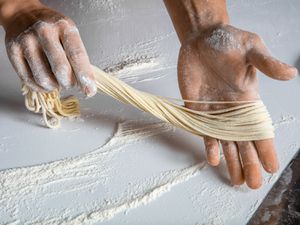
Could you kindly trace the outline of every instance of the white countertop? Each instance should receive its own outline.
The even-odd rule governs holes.
[[[0,182],[6,187],[0,189],[0,225],[12,222],[19,224],[42,222],[55,218],[53,224],[64,221],[69,224],[71,219],[81,214],[86,223],[92,222],[99,224],[98,217],[104,221],[100,224],[146,224],[178,224],[183,225],[222,224],[239,225],[246,224],[285,167],[300,147],[300,85],[299,78],[289,82],[274,81],[259,73],[261,95],[271,114],[276,128],[276,144],[281,166],[280,171],[272,177],[264,172],[264,184],[261,189],[253,191],[244,186],[237,188],[230,187],[224,159],[218,168],[206,167],[203,144],[200,138],[162,124],[149,115],[117,102],[109,97],[100,95],[88,100],[82,100],[82,119],[64,120],[61,129],[51,130],[44,127],[40,116],[32,114],[25,109],[24,100],[20,93],[18,79],[7,58],[3,40],[0,46],[0,171]],[[71,17],[77,24],[93,64],[116,71],[123,67],[118,73],[119,77],[139,89],[164,96],[179,97],[176,72],[176,66],[179,44],[168,15],[161,0],[88,0],[45,0],[44,2]],[[300,67],[300,2],[296,0],[246,0],[240,1],[228,0],[228,7],[232,24],[240,28],[255,32],[261,35],[274,55],[287,63]],[[121,127],[126,130],[128,126],[136,129],[140,136],[128,135],[114,138],[111,146],[104,146]],[[47,170],[47,164],[36,167],[31,166],[60,160],[68,159],[51,174],[36,169]],[[88,154],[88,159],[82,163],[74,163],[75,168],[70,169],[70,157],[75,157],[75,161],[95,149],[99,149],[97,155]],[[0,32],[1,39],[4,40],[4,31]],[[40,177],[33,177],[34,170]],[[78,173],[74,176],[74,169],[78,169]],[[20,168],[7,171],[7,168]]]

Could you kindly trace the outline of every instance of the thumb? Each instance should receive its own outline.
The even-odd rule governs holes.
[[[259,70],[268,76],[274,79],[279,80],[288,80],[292,79],[298,74],[298,70],[294,67],[282,62],[275,58],[271,56],[262,39],[257,35],[256,35],[253,40],[253,47],[248,51],[247,56],[248,61]]]

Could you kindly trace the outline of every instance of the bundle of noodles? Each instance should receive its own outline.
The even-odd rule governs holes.
[[[95,72],[98,92],[104,93],[126,104],[129,104],[139,109],[149,113],[162,120],[196,135],[213,137],[221,140],[236,141],[248,141],[268,139],[274,137],[274,130],[270,116],[262,101],[235,102],[239,105],[220,110],[208,111],[201,111],[191,110],[176,103],[186,101],[161,97],[137,90],[113,76],[108,74],[94,66],[93,68]],[[62,117],[72,117],[80,114],[78,98],[72,97],[61,99],[58,91],[47,93],[40,93],[32,91],[27,87],[23,85],[23,93],[25,96],[25,103],[27,108],[31,111],[37,113],[42,113],[47,126],[51,128],[55,128],[60,126],[60,121]],[[192,101],[193,103],[204,104],[211,104],[230,103],[228,102],[214,102]]]

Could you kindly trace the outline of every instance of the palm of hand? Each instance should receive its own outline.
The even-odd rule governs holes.
[[[240,101],[255,100],[259,99],[258,88],[258,83],[256,75],[256,67],[270,77],[281,80],[287,80],[293,78],[297,73],[296,69],[271,57],[266,48],[262,40],[255,34],[249,32],[243,31],[228,25],[223,25],[208,30],[198,35],[195,35],[183,44],[180,51],[178,63],[178,77],[180,90],[183,98],[191,100],[218,101]],[[219,141],[221,142],[222,147],[233,185],[240,185],[246,180],[247,185],[252,188],[257,188],[261,186],[262,182],[262,178],[260,166],[260,161],[266,171],[272,173],[276,172],[278,168],[278,162],[274,146],[272,139],[249,142],[235,142],[219,140],[210,137],[204,137],[208,162],[214,166],[218,165],[220,160],[219,151]],[[204,104],[186,103],[186,107],[197,110],[219,109],[230,106],[227,104]]]

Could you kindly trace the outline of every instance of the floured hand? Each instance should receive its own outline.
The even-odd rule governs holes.
[[[256,75],[256,68],[272,78],[279,80],[288,80],[294,78],[297,73],[296,69],[279,61],[271,56],[260,37],[255,34],[241,30],[229,25],[218,25],[218,26],[210,28],[196,34],[191,35],[182,45],[180,52],[178,64],[178,77],[180,89],[183,99],[193,100],[216,101],[238,101],[259,100],[258,83]],[[205,137],[204,140],[206,148],[207,160],[212,166],[217,166],[220,161],[220,144],[221,144],[231,178],[232,184],[237,185],[244,184],[244,179],[249,187],[255,189],[260,187],[262,183],[261,164],[266,171],[270,173],[275,173],[278,169],[278,162],[275,151],[274,144],[272,139],[259,141],[247,142],[235,142],[219,140],[209,137]],[[186,107],[197,110],[208,110],[226,108],[230,104],[199,104],[187,103]]]
[[[79,85],[84,93],[88,96],[92,96],[97,92],[93,72],[84,46],[80,37],[79,32],[72,20],[57,12],[43,5],[37,0],[24,1],[16,0],[12,0],[8,6],[3,5],[1,11],[6,11],[13,10],[13,14],[2,20],[2,24],[6,32],[6,44],[8,56],[12,64],[23,83],[30,87],[33,91],[44,91],[48,92],[61,87],[67,89]]]

